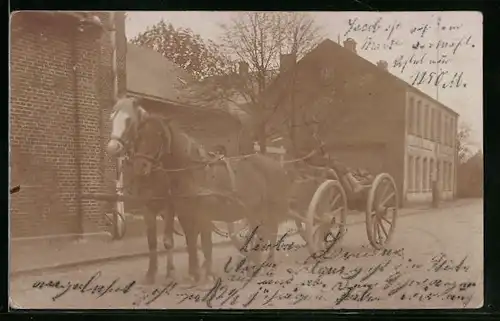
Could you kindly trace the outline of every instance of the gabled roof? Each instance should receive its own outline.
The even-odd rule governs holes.
[[[242,122],[248,115],[235,104],[208,103],[200,99],[192,99],[201,95],[210,88],[207,82],[197,82],[192,75],[159,53],[149,48],[127,43],[126,67],[127,69],[127,91],[132,94],[158,101],[167,102],[179,106],[215,112],[223,112],[232,116]]]
[[[342,52],[342,54],[347,55],[357,63],[363,66],[368,72],[373,73],[375,77],[388,78],[396,84],[404,87],[408,90],[412,91],[447,110],[451,113],[458,116],[457,112],[428,95],[417,88],[409,84],[405,81],[389,72],[380,68],[369,61],[345,48],[337,43],[329,39],[325,39],[315,48],[301,59],[298,62],[295,68],[299,67],[305,63],[307,64],[308,57],[314,55],[318,52],[324,51],[335,52]],[[280,87],[280,83],[284,82],[291,74],[290,70],[281,75],[271,84],[268,90],[272,90]],[[322,56],[328,56],[327,54]]]
[[[151,97],[173,103],[181,103],[181,98],[183,85],[194,80],[190,74],[164,57],[159,53],[149,48],[139,46],[129,43],[127,45],[126,63],[127,73],[127,91],[137,94]]]

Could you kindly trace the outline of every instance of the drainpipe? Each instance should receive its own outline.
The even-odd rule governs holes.
[[[83,225],[82,192],[81,171],[81,144],[80,140],[81,136],[80,131],[80,118],[78,98],[78,75],[77,65],[78,61],[77,54],[77,46],[78,30],[76,26],[72,30],[71,62],[73,71],[72,76],[73,107],[74,112],[75,134],[75,155],[76,177],[76,205],[77,227],[77,234],[83,234],[84,230]]]
[[[116,12],[112,11],[110,14],[110,19],[111,25],[110,36],[112,51],[112,63],[113,85],[113,93],[114,103],[116,103],[118,99],[119,90],[118,85],[118,77],[117,54],[117,42],[116,35],[117,37],[116,26],[117,28],[116,19]],[[115,239],[118,237],[118,217],[117,212],[121,214],[124,218],[124,201],[116,201],[116,210],[113,214],[113,235]],[[118,194],[122,194],[123,188],[123,169],[122,171],[123,159],[118,157],[116,164],[117,175],[116,188]]]

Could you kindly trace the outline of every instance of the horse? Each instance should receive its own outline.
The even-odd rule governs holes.
[[[185,235],[189,259],[189,273],[195,283],[212,274],[211,239],[211,221],[219,221],[230,223],[243,219],[248,220],[254,235],[258,235],[262,241],[276,244],[279,225],[288,218],[288,209],[289,177],[279,162],[261,154],[253,154],[236,157],[216,158],[210,157],[201,144],[178,127],[173,120],[163,120],[149,115],[135,98],[122,98],[117,102],[113,119],[113,129],[111,139],[108,144],[108,152],[118,154],[129,139],[127,134],[135,132],[133,166],[135,172],[144,176],[152,175],[156,170],[166,173],[169,178],[168,182],[175,211]],[[197,237],[202,234],[202,244],[205,260],[202,271],[198,264]],[[242,248],[239,250],[258,263],[261,253]],[[271,246],[267,259],[272,263],[275,259],[275,247]],[[150,268],[152,259],[150,255]],[[254,239],[249,241],[258,242]]]
[[[149,253],[149,265],[144,282],[148,284],[154,283],[158,267],[157,242],[157,224],[156,217],[160,215],[164,220],[163,243],[164,247],[167,251],[167,257],[166,278],[175,278],[175,269],[173,259],[174,238],[173,240],[174,229],[175,211],[169,195],[169,191],[168,180],[160,175],[153,175],[145,176],[135,170],[132,165],[131,185],[126,187],[130,191],[132,186],[134,194],[140,198],[146,199],[152,197],[157,197],[158,200],[142,202],[145,207],[143,214],[146,230]],[[126,156],[130,159],[134,153],[134,143],[138,136],[139,130],[138,124],[143,123],[148,116],[142,108],[138,108],[138,100],[120,99],[114,106],[110,118],[112,125],[110,139],[106,148],[108,154],[115,157]]]

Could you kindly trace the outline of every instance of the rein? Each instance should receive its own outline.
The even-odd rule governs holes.
[[[145,159],[152,163],[152,167],[151,171],[160,171],[166,173],[172,173],[196,170],[205,168],[222,161],[225,162],[228,160],[242,160],[254,156],[256,153],[249,154],[229,157],[222,155],[214,159],[206,160],[189,160],[193,163],[197,163],[195,165],[178,168],[164,168],[162,163],[162,159],[165,153],[171,154],[173,152],[170,150],[165,150],[164,136],[162,137],[160,146],[157,152],[152,156],[140,153],[133,153],[133,157],[137,157]],[[320,149],[320,148],[313,150],[305,156],[290,160],[284,161],[282,162],[288,164],[300,162],[308,159],[315,155]],[[138,136],[139,135],[140,127],[137,131]],[[171,130],[169,127],[168,129],[170,132]]]

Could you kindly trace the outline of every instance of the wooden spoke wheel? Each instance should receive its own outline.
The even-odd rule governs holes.
[[[331,242],[340,242],[346,231],[347,200],[345,192],[340,183],[335,180],[325,180],[318,188],[314,194],[310,203],[305,221],[306,225],[306,229],[305,233],[307,245],[310,253],[318,253],[325,250],[331,246]]]
[[[380,249],[389,243],[395,230],[397,214],[399,203],[397,188],[394,180],[388,173],[383,173],[376,176],[368,195],[366,209],[366,226],[368,239],[371,245],[376,249]]]
[[[115,210],[104,214],[106,231],[111,235],[113,240],[121,240],[124,236],[126,232],[126,223],[124,215],[123,215],[119,212]],[[115,224],[113,215],[115,215],[116,213],[117,218],[116,223],[117,221],[116,230],[115,228]]]
[[[307,234],[306,229],[307,231],[307,225],[304,220],[298,219],[300,218],[295,218],[294,221],[296,226],[297,232],[303,239],[306,243],[307,241]]]
[[[182,226],[181,225],[179,221],[176,216],[176,218],[174,220],[174,224],[173,229],[174,233],[178,235],[179,236],[185,236],[183,232]]]

